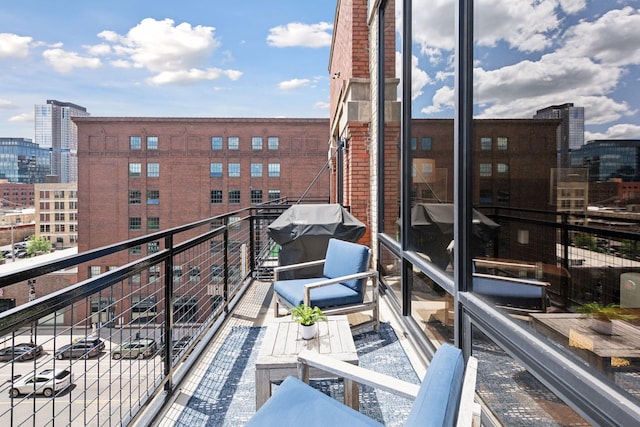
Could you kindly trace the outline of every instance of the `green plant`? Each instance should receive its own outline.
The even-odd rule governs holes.
[[[294,307],[291,311],[292,319],[298,323],[304,326],[308,326],[312,325],[321,320],[326,322],[326,317],[320,308],[316,306],[312,308],[304,304]]]
[[[43,237],[37,237],[33,236],[28,240],[26,250],[28,255],[31,256],[35,255],[40,252],[47,253],[51,251],[51,242]]]
[[[576,310],[586,316],[584,317],[591,317],[603,321],[620,320],[629,321],[638,318],[635,315],[626,313],[616,304],[611,304],[605,305],[595,302],[591,302],[583,305]]]

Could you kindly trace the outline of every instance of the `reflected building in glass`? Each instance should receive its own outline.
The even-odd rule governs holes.
[[[538,110],[534,116],[534,119],[561,119],[563,124],[557,129],[558,145],[558,168],[564,168],[569,167],[569,155],[570,151],[580,148],[584,143],[584,128],[585,124],[584,111],[584,107],[577,107],[572,103],[566,103],[564,104],[551,106]]]
[[[46,177],[50,174],[50,150],[40,147],[29,139],[19,138],[0,138],[0,179],[5,179],[9,182],[14,183],[23,183],[32,184],[45,182]]]
[[[587,168],[589,172],[588,177],[589,182],[602,182],[617,178],[625,182],[636,182],[640,181],[640,139],[627,139],[623,140],[593,140],[578,149],[570,151],[571,167],[580,167]]]

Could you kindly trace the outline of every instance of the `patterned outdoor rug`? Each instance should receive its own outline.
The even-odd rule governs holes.
[[[251,327],[235,327],[214,358],[193,395],[176,421],[176,426],[241,426],[249,420],[255,411],[255,372],[254,365],[264,333],[265,328]],[[378,334],[371,330],[358,333],[354,338],[361,366],[414,383],[420,382],[390,325],[382,323]],[[369,387],[362,387],[360,395],[360,411],[388,426],[396,426],[403,425],[412,405],[409,401]],[[310,381],[313,386],[333,396],[342,401],[342,383],[336,380]]]

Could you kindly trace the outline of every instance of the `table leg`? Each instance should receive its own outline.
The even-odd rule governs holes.
[[[264,404],[271,395],[271,384],[268,369],[256,369],[255,373],[256,377],[255,385],[256,395],[256,411]]]
[[[357,411],[359,411],[359,390],[358,383],[349,379],[344,378],[344,404],[348,406]]]

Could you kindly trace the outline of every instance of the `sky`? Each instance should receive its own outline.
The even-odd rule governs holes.
[[[329,89],[329,55],[336,2],[327,0],[282,0],[274,2],[251,0],[224,1],[212,0],[66,0],[62,2],[38,0],[0,2],[0,137],[34,138],[34,106],[52,99],[84,106],[92,116],[219,117],[328,117]]]
[[[61,2],[25,0],[0,3],[0,136],[33,138],[33,107],[50,99],[83,105],[92,116],[217,117],[329,117],[329,55],[337,0],[222,1],[214,0],[68,0]],[[474,108],[477,118],[531,118],[539,108],[570,102],[585,108],[585,139],[640,138],[640,0],[475,0]],[[454,117],[454,0],[413,0],[412,96],[414,117]]]

